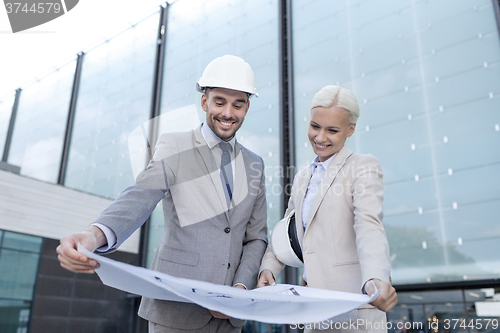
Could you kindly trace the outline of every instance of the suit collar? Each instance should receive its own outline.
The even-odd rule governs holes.
[[[346,160],[353,154],[352,150],[345,145],[333,158],[321,182],[320,187],[317,192],[312,204],[307,223],[306,233],[317,211],[327,192],[337,175],[340,170],[346,162]],[[309,170],[309,176],[306,181],[302,184],[304,193],[301,199],[301,206],[302,204],[309,181],[311,173]]]
[[[200,124],[199,126],[194,129],[193,130],[193,135],[194,135],[197,146],[205,144],[204,145],[208,144],[206,142],[206,141],[203,136],[201,129],[203,124]]]
[[[336,152],[335,154],[326,160],[327,161],[321,162],[319,160],[319,156],[316,156],[316,157],[310,165],[311,173],[313,173],[313,170],[317,167],[322,166],[326,171],[337,154]]]
[[[353,151],[348,147],[347,146],[343,146],[341,150],[335,155],[328,169],[330,169],[332,165],[341,165],[345,164],[346,161],[349,156],[352,155]]]
[[[202,136],[208,145],[210,149],[214,148],[217,145],[223,140],[215,134],[209,126],[202,122],[201,126],[201,130]],[[236,142],[236,138],[234,136],[230,141],[226,142],[230,144],[232,149],[234,150]]]
[[[206,171],[209,175],[216,190],[220,202],[224,209],[229,221],[229,213],[227,208],[227,204],[223,187],[220,178],[220,174],[208,143],[204,136],[203,127],[207,127],[210,131],[219,141],[212,146],[212,148],[222,140],[215,135],[208,126],[202,124],[193,130],[195,145],[199,152],[205,165]],[[233,144],[235,163],[235,179],[234,184],[236,185],[229,212],[232,212],[237,204],[242,201],[248,191],[248,187],[246,174],[245,163],[240,145],[239,145],[234,137],[229,143]]]

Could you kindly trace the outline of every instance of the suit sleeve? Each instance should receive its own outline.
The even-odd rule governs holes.
[[[243,248],[240,263],[235,273],[233,284],[242,284],[251,290],[256,287],[258,269],[267,245],[267,208],[265,183],[264,164],[261,158],[261,169],[259,173],[260,178],[258,194],[254,204],[250,219],[248,222],[245,235],[243,242]]]
[[[362,275],[362,288],[368,280],[376,278],[386,282],[390,282],[390,269],[389,246],[385,232],[382,224],[383,212],[383,179],[381,166],[379,160],[370,155],[358,165],[354,179],[352,188],[354,220],[354,230],[356,234],[356,244]]]
[[[166,136],[162,136],[157,144],[155,154],[144,171],[137,177],[136,184],[130,186],[125,189],[112,204],[105,209],[97,218],[93,223],[99,223],[106,226],[112,230],[116,236],[116,243],[109,248],[108,253],[113,252],[137,229],[141,227],[156,207],[159,201],[163,199],[168,188],[168,184],[173,181],[175,167],[176,163],[175,154],[169,153],[175,150],[175,142],[169,140]]]

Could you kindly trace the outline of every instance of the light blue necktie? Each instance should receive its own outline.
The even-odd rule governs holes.
[[[225,194],[228,207],[229,208],[232,197],[233,181],[233,177],[231,161],[230,152],[232,146],[228,143],[223,141],[218,144],[221,148],[223,153],[222,153],[220,173],[221,179]]]

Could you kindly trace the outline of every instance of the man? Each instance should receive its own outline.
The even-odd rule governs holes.
[[[254,288],[260,263],[267,244],[266,209],[264,167],[262,159],[235,141],[235,134],[242,124],[249,107],[249,98],[256,93],[253,73],[249,65],[241,58],[227,55],[211,61],[197,84],[197,89],[202,92],[201,105],[206,114],[206,122],[191,132],[163,134],[158,141],[155,153],[147,168],[137,177],[136,184],[127,188],[96,220],[89,228],[82,232],[64,237],[57,249],[61,266],[73,272],[93,273],[99,264],[76,251],[77,242],[91,251],[97,250],[103,252],[113,251],[138,228],[144,223],[159,201],[163,200],[165,228],[151,268],[178,277],[189,278],[242,288]],[[138,314],[149,321],[149,332],[239,332],[244,322],[193,304],[143,298]]]

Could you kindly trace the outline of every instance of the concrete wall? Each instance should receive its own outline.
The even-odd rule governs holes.
[[[35,288],[29,327],[29,333],[79,333],[98,332],[135,333],[142,320],[137,315],[138,304],[140,299],[124,292],[103,285],[96,274],[78,274],[70,272],[60,267],[55,249],[59,242],[52,239],[44,239]],[[137,265],[138,255],[118,251],[109,255],[112,259],[131,264]]]
[[[112,202],[111,200],[71,189],[58,185],[51,184],[21,176],[11,172],[0,170],[0,229],[12,231],[54,239],[59,239],[68,234],[83,230]],[[136,231],[118,250],[133,253],[138,253],[139,239],[139,231]]]

